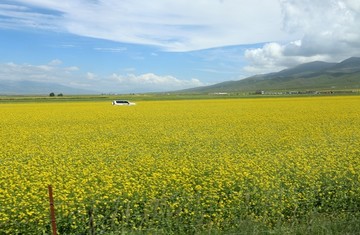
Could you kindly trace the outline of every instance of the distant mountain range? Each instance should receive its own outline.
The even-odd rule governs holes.
[[[183,90],[177,92],[192,93],[226,92],[239,92],[244,91],[248,92],[261,90],[266,91],[296,90],[301,91],[307,90],[342,89],[360,89],[360,57],[352,57],[339,63],[331,63],[319,61],[301,64],[295,67],[277,72],[249,77],[238,81],[229,81],[207,86],[199,87]]]
[[[302,64],[292,68],[273,73],[258,75],[235,81],[228,81],[208,86],[198,87],[174,92],[181,93],[227,93],[234,92],[277,91],[292,90],[296,91],[317,90],[327,90],[356,89],[360,89],[360,57],[352,57],[339,63],[331,63],[318,61]],[[25,81],[20,81],[0,80],[0,95],[44,95],[52,93],[59,94],[95,94],[99,92],[74,88],[53,83]]]
[[[0,95],[46,95],[51,93],[55,93],[55,95],[62,94],[94,94],[98,92],[96,92],[82,89],[78,89],[54,83],[37,82],[29,81],[16,81],[4,80],[0,80]]]

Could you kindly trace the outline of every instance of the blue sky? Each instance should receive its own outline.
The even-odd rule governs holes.
[[[102,93],[131,93],[175,90],[217,83],[230,80],[237,80],[256,74],[277,71],[302,63],[318,60],[333,62],[342,60],[352,56],[360,56],[360,4],[358,0],[203,0],[196,1],[184,0],[167,1],[163,0],[144,1],[136,0],[66,0],[62,1],[48,0],[1,0],[0,7],[0,80],[26,80],[57,83],[73,87],[86,89]]]

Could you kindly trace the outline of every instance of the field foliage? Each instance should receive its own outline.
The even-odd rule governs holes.
[[[324,97],[206,100],[170,101],[142,101],[131,107],[116,107],[107,102],[14,103],[0,105],[0,234],[50,234],[49,205],[47,187],[53,185],[57,225],[59,234],[119,234],[129,232],[168,234],[224,233],[249,228],[253,233],[302,224],[302,232],[310,234],[313,218],[326,218],[334,223],[359,218],[360,200],[360,96],[347,97]],[[355,228],[345,224],[339,225],[353,233]]]

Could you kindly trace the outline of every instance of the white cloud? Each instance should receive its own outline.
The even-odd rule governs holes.
[[[286,51],[293,47],[300,48],[301,46],[301,39],[284,45],[277,43],[269,43],[265,44],[262,48],[249,49],[245,51],[245,58],[249,61],[250,65],[244,67],[244,70],[252,74],[259,74],[272,72],[281,70],[286,68],[295,66],[299,64],[314,61],[328,61],[337,60],[326,54],[316,54],[304,56],[295,54],[290,56],[286,55]]]
[[[32,8],[26,6],[22,6],[11,4],[0,4],[0,17],[2,17],[0,23],[0,27],[5,28],[18,28],[27,27],[32,28],[52,30],[56,30],[60,28],[59,23],[59,17],[55,15],[51,14],[47,14],[34,11]]]
[[[360,2],[356,0],[331,0],[327,1],[319,0],[281,0],[284,16],[284,25],[286,30],[299,32],[304,35],[298,40],[286,43],[267,43],[261,48],[248,49],[245,53],[245,56],[251,64],[245,68],[248,72],[255,73],[263,73],[281,69],[299,64],[316,60],[331,61],[337,61],[342,60],[351,56],[360,56],[360,29],[359,25],[360,19]]]
[[[80,69],[76,66],[72,66],[64,68],[65,70],[65,71],[69,72],[73,71],[77,71]]]
[[[51,26],[74,34],[123,42],[153,45],[171,51],[186,51],[225,46],[230,45],[247,44],[272,40],[280,40],[289,39],[288,35],[281,30],[281,10],[278,0],[252,0],[240,1],[236,0],[218,1],[212,0],[208,1],[204,0],[195,1],[191,0],[175,0],[171,1],[155,0],[151,1],[133,0],[114,0],[92,1],[76,0],[61,2],[50,0],[15,0],[27,9],[16,9],[16,4],[0,8],[0,15],[6,15],[11,17],[14,25],[22,25],[28,27],[35,27],[45,28]],[[39,7],[48,11],[37,11]],[[30,24],[21,21],[34,22]]]
[[[89,72],[86,73],[86,78],[89,80],[96,80],[97,79],[97,75],[93,73]]]
[[[131,93],[146,92],[167,91],[183,89],[204,85],[199,79],[182,80],[170,75],[161,76],[153,73],[149,73],[137,75],[133,74],[123,75],[114,73],[109,76],[100,75],[90,72],[83,73],[79,71],[79,68],[75,66],[66,67],[64,66],[60,66],[60,61],[55,60],[43,65],[19,64],[11,63],[0,64],[0,80],[21,81],[51,82],[76,88],[84,88],[90,90],[101,92]]]
[[[14,0],[6,4],[0,4],[0,27],[13,28],[27,27],[67,32],[78,35],[104,39],[120,42],[153,45],[168,51],[188,51],[233,45],[262,43],[260,48],[255,46],[246,50],[216,48],[205,53],[200,51],[202,61],[222,61],[228,65],[238,65],[232,62],[245,59],[250,63],[244,68],[247,73],[264,73],[289,67],[298,64],[315,60],[338,61],[351,56],[360,56],[360,0],[228,0],[224,1],[214,0],[174,0],[170,1],[158,0],[147,1],[137,0],[94,0],[90,1],[82,0],[63,1],[43,0]],[[124,47],[98,47],[94,50],[109,52],[120,52],[128,50]],[[36,69],[41,70],[53,70],[54,64],[48,64]],[[219,69],[208,66],[202,66],[203,70],[221,71]],[[144,60],[145,56],[135,54],[131,59]],[[72,45],[64,44],[63,47],[72,47]],[[229,68],[222,66],[224,70]]]
[[[22,64],[17,64],[10,62],[11,63],[0,64],[0,78],[4,80],[11,80],[16,81],[27,80],[41,82],[54,82],[59,83],[65,85],[72,80],[75,76],[74,72],[78,70],[78,68],[74,66],[69,67],[59,66],[62,62],[59,60],[53,60],[46,64],[42,65]]]
[[[135,92],[167,91],[183,89],[201,86],[206,85],[197,79],[182,80],[170,75],[161,76],[153,73],[149,73],[138,75],[132,74],[124,75],[120,75],[115,73],[111,75],[111,80],[114,81],[113,86],[121,91],[124,90],[131,90],[131,89]]]
[[[349,9],[359,12],[360,10],[360,2],[357,0],[345,0],[344,2],[346,3],[349,8]]]
[[[97,47],[95,48],[94,49],[94,50],[106,52],[111,52],[118,53],[126,51],[127,49],[126,47],[122,47],[110,48]]]
[[[55,60],[50,61],[48,64],[52,66],[55,66],[63,64],[62,63],[62,61],[58,59],[53,59]]]

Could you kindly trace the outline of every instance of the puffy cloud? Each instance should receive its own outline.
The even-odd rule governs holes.
[[[55,60],[50,61],[48,64],[52,66],[55,66],[63,64],[62,63],[62,61],[58,59],[53,59]]]
[[[100,75],[90,72],[83,73],[79,71],[79,67],[73,66],[68,67],[60,66],[60,60],[54,60],[46,64],[42,65],[20,64],[10,63],[0,64],[0,78],[6,80],[19,81],[23,80],[41,82],[51,82],[76,88],[84,88],[90,90],[101,92],[131,93],[146,92],[153,92],[177,90],[195,87],[198,86],[205,85],[197,79],[182,80],[170,75],[161,76],[153,73],[147,73],[139,75],[132,74],[124,75],[117,74],[115,73],[109,76]]]
[[[182,80],[170,75],[161,76],[153,73],[149,73],[138,75],[133,74],[123,75],[115,74],[115,73],[111,75],[111,80],[114,81],[113,86],[120,91],[127,90],[127,91],[131,90],[139,92],[164,91],[178,90],[183,89],[206,85],[197,79]]]
[[[344,1],[332,0],[327,1],[319,0],[282,0],[281,4],[284,16],[284,27],[286,31],[299,32],[303,35],[299,40],[287,43],[267,43],[261,48],[246,49],[245,56],[251,64],[245,68],[248,72],[257,73],[262,73],[281,69],[299,64],[316,60],[333,61],[338,61],[353,56],[360,56],[360,29],[359,25],[360,19],[360,5],[359,1],[351,0],[342,0]]]
[[[277,71],[303,63],[314,61],[326,61],[337,60],[329,55],[325,54],[316,54],[304,56],[305,55],[298,55],[294,53],[290,56],[286,54],[286,51],[292,49],[296,50],[300,50],[302,42],[299,40],[284,45],[277,43],[269,43],[265,44],[262,48],[249,49],[245,51],[245,57],[248,61],[250,65],[244,67],[244,70],[250,73],[255,74],[267,73]]]
[[[93,73],[89,72],[86,73],[86,78],[89,80],[96,80],[97,79],[97,75]]]
[[[298,64],[315,60],[338,61],[348,57],[360,55],[360,0],[245,0],[208,1],[176,0],[171,1],[155,0],[151,1],[129,0],[95,0],[91,1],[77,0],[63,2],[50,0],[15,0],[6,4],[0,4],[0,27],[13,28],[26,27],[59,30],[79,35],[105,39],[120,42],[154,45],[168,51],[188,51],[233,45],[251,44],[255,47],[242,51],[234,51],[217,48],[202,54],[207,57],[202,60],[219,61],[219,56],[226,65],[231,61],[241,61],[245,58],[250,64],[244,69],[250,73],[258,73],[274,71]],[[124,47],[98,47],[94,50],[110,52],[120,52],[128,50]],[[49,63],[41,69],[53,69]],[[256,48],[255,43],[261,43],[261,47]],[[205,66],[207,70],[216,69]],[[145,59],[141,55],[136,59]]]
[[[344,1],[351,10],[359,12],[360,10],[360,2],[357,0],[344,0]]]
[[[3,79],[17,81],[23,80],[27,80],[41,82],[54,82],[59,83],[65,85],[74,77],[74,72],[78,70],[78,68],[74,66],[69,67],[59,66],[62,62],[59,60],[54,60],[46,64],[42,65],[22,64],[18,64],[10,62],[11,63],[0,64],[0,77]]]

